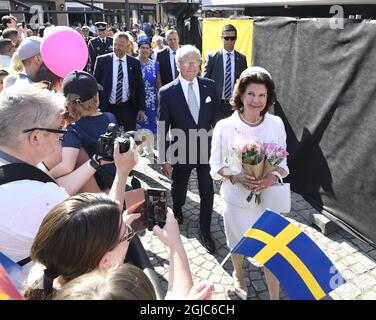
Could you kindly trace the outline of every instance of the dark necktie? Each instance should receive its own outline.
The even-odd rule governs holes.
[[[174,68],[174,75],[173,79],[177,78],[178,74],[179,74],[176,66],[176,60],[175,62],[176,53],[177,52],[173,51],[174,59],[173,58]]]
[[[227,53],[226,67],[225,74],[225,81],[224,94],[224,98],[227,100],[229,100],[231,96],[231,74],[231,57],[230,53]]]
[[[122,60],[119,59],[118,74],[117,78],[116,93],[116,104],[120,104],[122,102],[123,84],[123,71]]]

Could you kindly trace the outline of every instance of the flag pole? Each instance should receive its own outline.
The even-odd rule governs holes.
[[[227,261],[230,257],[231,255],[231,251],[230,251],[219,266],[217,267],[217,271],[210,277],[209,281],[213,283],[215,283],[216,276],[217,277],[220,273],[222,270],[223,272],[223,266]]]

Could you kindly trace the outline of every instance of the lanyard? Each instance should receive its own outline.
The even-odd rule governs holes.
[[[25,162],[1,150],[0,151],[0,158],[1,158],[11,163],[25,163]]]

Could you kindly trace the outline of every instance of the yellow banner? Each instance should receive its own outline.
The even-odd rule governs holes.
[[[202,51],[203,59],[202,70],[204,70],[205,59],[209,53],[219,50],[223,47],[221,38],[223,25],[230,24],[234,25],[237,30],[237,40],[235,46],[236,50],[242,53],[246,56],[248,68],[249,66],[250,68],[252,59],[253,27],[253,20],[245,19],[240,20],[230,19],[203,19],[202,42]]]

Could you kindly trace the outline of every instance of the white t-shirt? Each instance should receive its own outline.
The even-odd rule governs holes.
[[[0,251],[11,259],[16,262],[30,256],[30,251],[33,241],[43,219],[52,208],[63,201],[69,196],[65,189],[51,182],[45,183],[37,181],[27,180],[20,180],[0,185]],[[24,272],[26,275],[31,266],[31,262],[24,267]]]

